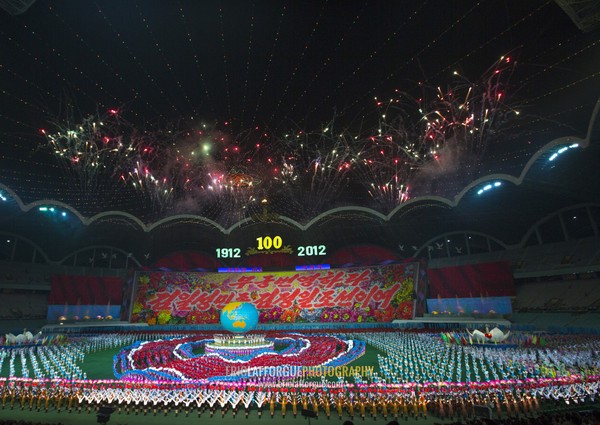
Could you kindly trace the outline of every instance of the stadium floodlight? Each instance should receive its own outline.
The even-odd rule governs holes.
[[[477,195],[482,195],[483,193],[488,191],[492,189],[500,187],[502,184],[502,182],[500,181],[494,181],[496,182],[488,183],[482,188],[477,191]]]
[[[561,147],[559,150],[552,154],[548,160],[549,161],[554,161],[557,157],[570,149],[573,149],[579,147],[579,144],[577,143],[573,143],[573,144],[566,146]]]

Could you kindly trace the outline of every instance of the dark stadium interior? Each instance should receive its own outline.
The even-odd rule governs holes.
[[[115,321],[129,326],[139,280],[155,273],[216,273],[218,268],[286,273],[301,265],[306,270],[416,266],[430,280],[448,278],[448,299],[484,298],[484,293],[466,295],[476,278],[461,288],[446,272],[480,270],[496,263],[510,272],[505,286],[488,279],[510,303],[509,314],[474,312],[468,319],[490,318],[512,323],[513,329],[599,335],[600,321],[600,7],[595,0],[515,0],[470,2],[367,0],[298,1],[238,0],[205,1],[75,0],[0,0],[0,294],[0,331],[16,333],[68,321],[51,316],[64,302],[73,281],[94,287],[91,304],[102,294],[123,304]],[[532,418],[495,417],[495,423],[600,423],[592,402],[584,413],[558,408]],[[409,297],[415,301],[414,318],[454,322],[457,312],[433,311],[436,294],[415,286]],[[19,416],[0,416],[0,423],[37,423],[43,420],[20,409]],[[48,422],[78,423],[51,412]],[[281,246],[261,248],[265,237],[270,245],[277,236]],[[447,425],[459,417],[438,418]],[[471,418],[472,424],[493,423]],[[117,289],[108,289],[114,277]]]
[[[530,230],[542,220],[563,209],[598,203],[598,122],[597,32],[593,28],[593,8],[579,10],[581,22],[573,21],[558,4],[505,2],[496,15],[496,5],[454,5],[438,3],[425,6],[366,2],[312,4],[300,13],[294,3],[275,8],[265,3],[230,2],[203,4],[186,3],[175,9],[163,2],[150,5],[108,2],[93,6],[77,2],[55,5],[35,1],[27,11],[12,17],[4,12],[3,94],[9,101],[2,103],[2,182],[7,199],[0,204],[4,231],[38,247],[49,264],[69,263],[72,253],[87,247],[104,246],[129,254],[136,264],[150,267],[163,257],[178,251],[198,251],[211,255],[215,245],[253,242],[255,235],[274,228],[296,241],[331,244],[331,250],[359,244],[373,244],[392,250],[399,257],[428,256],[427,245],[444,233],[473,232],[490,236],[508,248],[523,248]],[[46,149],[40,129],[82,119],[106,108],[118,108],[124,119],[143,131],[148,124],[165,126],[189,116],[185,124],[193,128],[200,120],[230,121],[231,136],[255,125],[272,132],[270,144],[295,127],[308,133],[336,119],[336,126],[357,134],[377,126],[378,113],[368,98],[400,90],[415,93],[419,81],[452,87],[451,70],[456,69],[473,81],[500,55],[512,54],[517,64],[506,87],[510,108],[519,108],[520,116],[499,124],[473,158],[427,173],[403,176],[412,186],[410,200],[380,208],[362,187],[365,174],[347,175],[345,183],[322,181],[336,190],[293,195],[305,199],[293,209],[274,192],[266,211],[246,215],[234,210],[250,206],[231,199],[208,200],[200,198],[180,216],[176,200],[164,209],[153,209],[131,186],[119,185],[118,176],[102,175],[92,199],[69,181],[89,177],[86,170],[67,169]],[[66,217],[43,215],[38,209],[46,201],[69,213]],[[504,183],[500,189],[478,196],[478,189],[497,178]],[[581,146],[549,162],[555,151],[578,140]],[[134,79],[141,67],[147,74],[147,82]],[[136,16],[125,25],[123,16]]]

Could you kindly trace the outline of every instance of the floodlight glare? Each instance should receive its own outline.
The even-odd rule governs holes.
[[[478,195],[481,195],[485,192],[490,190],[494,188],[500,187],[502,184],[502,182],[500,181],[494,181],[496,182],[486,184],[486,185],[477,192]]]
[[[575,143],[570,145],[561,147],[558,151],[554,153],[550,156],[549,161],[553,161],[561,154],[565,152],[570,149],[573,149],[579,147],[579,143]]]

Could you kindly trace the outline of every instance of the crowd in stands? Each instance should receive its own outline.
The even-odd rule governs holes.
[[[0,305],[0,320],[25,319],[45,319],[47,314],[47,294],[10,294],[10,302]]]
[[[567,281],[561,280],[553,281],[525,282],[517,285],[517,296],[513,307],[513,311],[522,312],[596,312],[600,311],[600,287],[598,279],[588,279],[586,280],[575,280]]]

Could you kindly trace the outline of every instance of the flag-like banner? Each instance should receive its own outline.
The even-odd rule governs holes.
[[[221,308],[233,301],[252,302],[260,312],[259,320],[264,323],[273,322],[329,322],[334,321],[355,322],[372,321],[387,322],[399,318],[412,319],[412,299],[418,272],[418,263],[407,263],[373,267],[297,272],[225,273],[170,272],[156,271],[135,273],[136,291],[131,321],[136,322],[168,324],[218,323]]]
[[[47,319],[52,320],[78,320],[98,318],[98,317],[120,319],[124,280],[116,277],[96,276],[53,275],[51,290],[48,300],[48,310]]]
[[[503,261],[499,262],[454,266],[435,269],[428,269],[427,273],[429,278],[427,308],[429,313],[436,314],[512,314],[512,308],[511,298],[516,295],[514,280],[510,263]]]
[[[516,293],[513,274],[510,263],[506,261],[499,262],[472,264],[433,269],[428,269],[429,285],[428,290],[430,298],[458,298],[497,297],[514,297]]]

